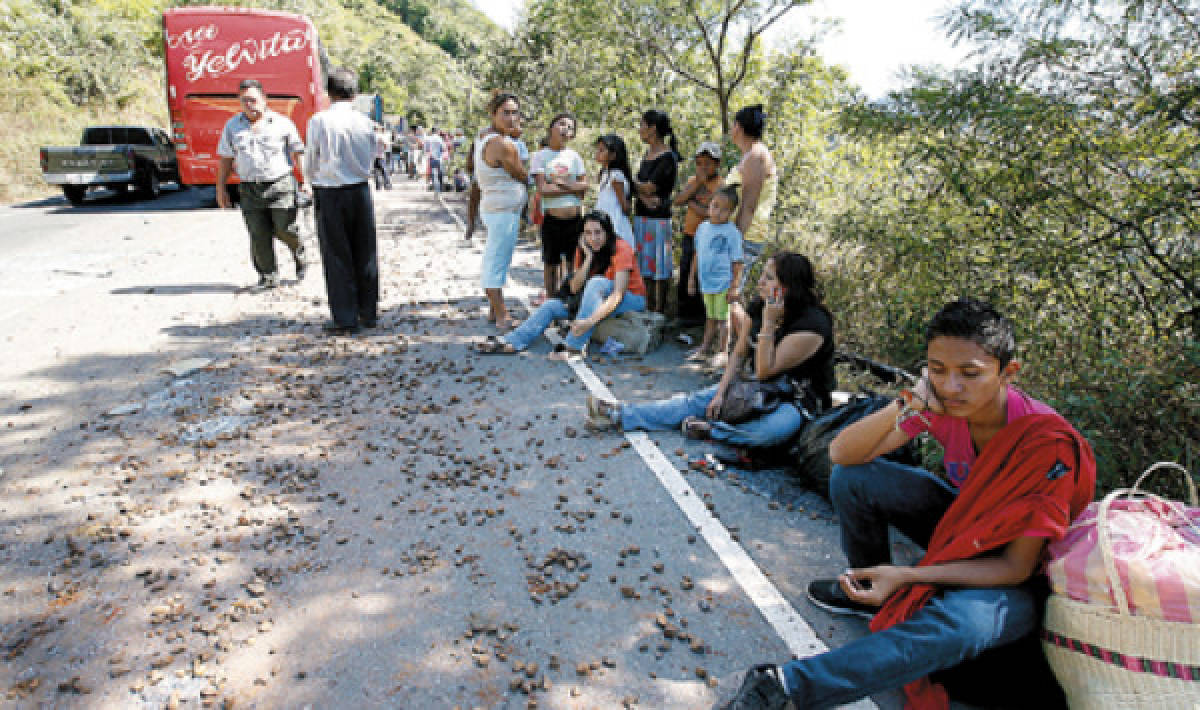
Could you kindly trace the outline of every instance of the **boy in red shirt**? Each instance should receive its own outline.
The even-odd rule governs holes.
[[[927,327],[927,369],[911,394],[845,428],[829,446],[834,467],[829,489],[850,568],[837,578],[812,581],[807,592],[811,602],[831,612],[872,618],[873,633],[837,650],[780,665],[759,665],[749,671],[736,697],[722,707],[734,710],[832,707],[903,685],[911,708],[948,708],[948,693],[928,675],[952,683],[1013,648],[1014,642],[1029,643],[1040,626],[1045,585],[1040,570],[1045,544],[1062,537],[1068,525],[1094,496],[1095,462],[1088,443],[1050,407],[1029,397],[1010,384],[1019,370],[1012,324],[987,303],[964,298],[943,307]],[[945,447],[947,479],[881,458],[926,430]],[[1019,656],[1022,692],[1032,706],[1063,706],[1062,692],[1053,685],[1035,643],[1033,653]],[[889,548],[889,525],[927,549],[916,567],[893,566]],[[991,680],[1012,686],[1010,671],[991,667]]]

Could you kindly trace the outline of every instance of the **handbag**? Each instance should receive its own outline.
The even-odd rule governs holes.
[[[564,303],[567,309],[570,319],[574,319],[580,307],[582,298],[582,288],[579,293],[573,292],[570,287],[571,282],[575,274],[571,271],[563,280],[560,284],[559,288],[554,297]]]
[[[1144,473],[1130,489],[1118,489],[1083,511],[1062,540],[1048,546],[1047,574],[1055,593],[1048,600],[1042,634],[1043,650],[1072,708],[1190,709],[1200,704],[1200,568],[1200,516],[1194,484],[1184,468],[1172,463],[1157,463]],[[1173,468],[1183,473],[1190,495],[1191,507],[1137,490],[1145,476],[1159,468]]]
[[[792,381],[784,374],[767,381],[761,381],[745,378],[740,374],[728,385],[718,417],[720,421],[730,424],[737,424],[773,411],[782,403],[791,400],[795,391]]]

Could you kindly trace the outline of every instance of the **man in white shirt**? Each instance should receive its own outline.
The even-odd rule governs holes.
[[[440,192],[444,181],[443,162],[447,156],[447,147],[437,128],[433,128],[425,141],[425,149],[428,156],[430,184],[434,192]]]
[[[357,92],[358,76],[351,70],[343,68],[331,72],[328,81],[328,93],[334,105],[310,118],[308,130],[307,172],[314,191],[318,232],[329,304],[333,320],[325,326],[325,331],[336,334],[347,334],[376,326],[378,295],[377,245],[373,203],[368,183],[375,160],[376,138],[370,119],[353,108],[353,100]]]
[[[305,147],[294,124],[289,118],[268,108],[262,85],[258,80],[246,79],[239,86],[239,100],[243,110],[231,118],[223,128],[217,148],[219,159],[216,192],[218,206],[224,209],[232,206],[226,185],[232,170],[236,168],[240,183],[239,193],[241,211],[250,236],[253,264],[260,277],[255,289],[262,290],[278,287],[279,283],[273,240],[277,238],[291,250],[295,264],[297,280],[303,279],[306,269],[304,250],[299,232],[295,194],[298,187],[293,177],[294,167],[298,167]],[[301,174],[300,189],[306,189]]]

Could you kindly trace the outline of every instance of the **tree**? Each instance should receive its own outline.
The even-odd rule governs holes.
[[[846,124],[860,139],[889,141],[895,152],[895,170],[875,194],[839,216],[835,230],[843,239],[864,243],[885,262],[879,274],[904,295],[885,306],[886,321],[902,332],[918,327],[922,314],[947,297],[968,292],[995,300],[1028,328],[1026,359],[1058,365],[1035,377],[1062,410],[1089,430],[1099,452],[1117,472],[1120,462],[1185,457],[1200,423],[1195,384],[1200,373],[1200,199],[1200,58],[1196,53],[1200,2],[1167,0],[967,0],[945,18],[950,32],[977,45],[977,67],[948,74],[913,71],[911,86],[877,105],[860,104],[845,112]]]
[[[715,97],[722,133],[728,133],[730,126],[729,110],[733,96],[753,73],[754,58],[761,50],[759,41],[764,33],[795,8],[809,4],[812,0],[618,0],[619,26],[634,47],[659,58],[674,73]]]

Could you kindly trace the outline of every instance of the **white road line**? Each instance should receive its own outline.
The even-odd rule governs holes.
[[[802,658],[825,652],[828,648],[767,577],[745,550],[738,544],[720,521],[708,511],[701,499],[645,432],[624,432],[626,437],[678,506],[742,588],[793,655]],[[592,395],[611,401],[617,399],[581,358],[571,358],[567,363],[588,388]],[[877,710],[875,703],[867,698],[841,707],[863,710]],[[438,194],[438,200],[459,226],[465,228],[463,222]],[[525,288],[520,289],[516,296],[531,313]],[[544,334],[551,343],[556,345],[563,340],[554,332],[548,331]],[[746,659],[746,666],[756,662],[769,662],[771,659]]]

